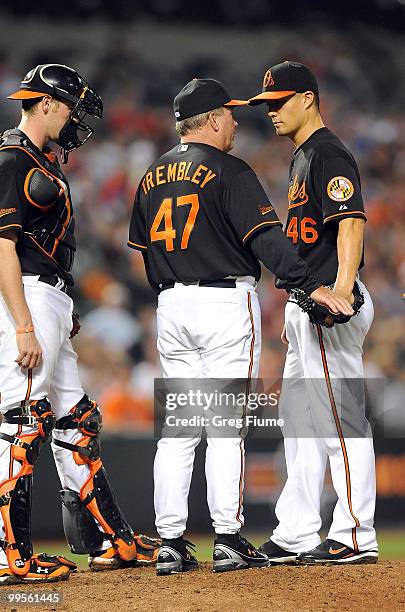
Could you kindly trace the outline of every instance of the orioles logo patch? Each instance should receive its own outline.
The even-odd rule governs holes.
[[[261,206],[260,205],[259,210],[262,215],[264,215],[272,211],[273,209],[273,207],[271,206]]]
[[[263,88],[266,88],[275,84],[272,74],[270,70],[267,70],[267,71],[264,76],[263,83]]]
[[[327,193],[329,197],[333,200],[337,202],[343,202],[349,200],[352,196],[354,192],[354,188],[352,182],[348,178],[341,176],[337,176],[330,180],[327,186]]]

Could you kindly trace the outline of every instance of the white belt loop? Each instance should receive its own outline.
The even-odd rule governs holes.
[[[58,276],[58,281],[56,285],[55,286],[56,289],[61,289],[63,288],[65,284],[63,280],[59,277]]]
[[[255,289],[257,285],[257,282],[254,276],[240,276],[240,277],[236,277],[236,286],[239,288],[251,288]]]

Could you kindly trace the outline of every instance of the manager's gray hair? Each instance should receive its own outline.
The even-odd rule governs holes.
[[[191,132],[194,132],[207,124],[210,113],[212,112],[216,115],[222,115],[224,111],[224,107],[220,107],[211,111],[205,112],[183,120],[176,122],[175,129],[179,136],[185,136]]]

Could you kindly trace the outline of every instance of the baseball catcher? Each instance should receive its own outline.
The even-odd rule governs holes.
[[[69,339],[79,330],[78,318],[72,317],[73,305],[67,289],[74,284],[71,274],[76,247],[74,233],[75,223],[69,185],[55,154],[48,146],[49,141],[60,145],[62,161],[66,162],[70,152],[79,147],[91,136],[93,129],[86,123],[88,115],[100,119],[103,111],[102,99],[74,69],[60,64],[44,64],[31,69],[21,83],[19,90],[8,97],[22,101],[22,117],[18,128],[6,131],[0,137],[0,320],[0,410],[2,417],[0,434],[0,584],[12,584],[26,581],[47,582],[66,579],[77,565],[63,557],[33,554],[30,526],[32,474],[42,445],[52,438],[52,447],[61,485],[64,530],[70,549],[76,553],[88,553],[91,569],[115,569],[127,564],[154,563],[158,542],[134,533],[122,515],[110,486],[100,455],[99,435],[102,425],[101,413],[97,403],[84,392],[78,375],[77,358]]]

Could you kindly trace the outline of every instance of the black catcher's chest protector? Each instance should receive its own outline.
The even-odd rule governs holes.
[[[17,252],[20,258],[28,258],[34,244],[41,255],[46,255],[51,260],[63,277],[69,276],[73,263],[76,246],[74,235],[74,221],[69,186],[66,179],[60,169],[56,156],[50,151],[39,152],[19,129],[4,132],[0,140],[0,156],[2,151],[11,151],[15,149],[22,151],[28,158],[21,160],[25,167],[17,165],[16,171],[18,175],[17,181],[23,181],[23,185],[18,185],[19,193],[23,194],[25,209],[23,231],[17,244]]]

